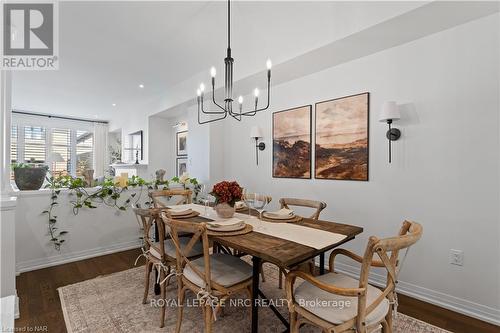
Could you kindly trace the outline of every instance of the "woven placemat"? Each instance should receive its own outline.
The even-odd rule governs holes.
[[[241,235],[249,233],[253,231],[253,227],[251,225],[247,224],[246,224],[245,228],[241,229],[242,230],[230,231],[215,231],[208,229],[207,230],[207,234],[210,236],[219,236],[217,237],[226,236],[232,236]]]

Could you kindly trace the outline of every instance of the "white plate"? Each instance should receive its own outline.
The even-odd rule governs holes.
[[[212,231],[229,232],[230,231],[238,231],[244,229],[246,226],[246,224],[244,223],[233,225],[225,226],[221,226],[223,225],[216,227],[211,225],[207,223],[207,229],[211,230]]]

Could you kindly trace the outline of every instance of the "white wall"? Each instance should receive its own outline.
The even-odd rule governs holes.
[[[149,151],[149,159],[148,172],[151,176],[151,179],[154,179],[156,170],[163,169],[167,171],[164,179],[171,179],[175,174],[175,162],[173,156],[175,148],[173,140],[175,134],[172,122],[170,119],[152,116],[149,119],[149,141],[152,144],[147,148]]]
[[[394,48],[274,87],[271,110],[240,122],[225,120],[223,129],[212,126],[190,124],[190,132],[200,131],[200,136],[191,135],[190,139],[209,143],[209,157],[203,149],[197,157],[191,155],[193,163],[205,167],[208,158],[210,182],[221,178],[234,179],[256,191],[266,191],[274,197],[274,207],[279,197],[288,196],[325,200],[328,206],[322,218],[362,226],[365,232],[347,246],[359,253],[363,251],[369,235],[384,236],[395,235],[403,219],[411,219],[424,224],[424,237],[411,252],[401,277],[400,288],[409,294],[483,319],[500,323],[500,281],[499,177],[499,14],[491,16]],[[366,91],[370,92],[370,182],[272,179],[272,140],[271,136],[272,112]],[[387,100],[394,100],[403,105],[403,119],[396,124],[402,131],[402,138],[394,144],[392,166],[387,163],[386,125],[377,121],[380,106]],[[257,124],[263,128],[267,149],[259,155],[260,165],[255,167],[255,148],[249,136],[250,127]],[[465,262],[463,267],[448,264],[450,248],[464,250]],[[352,266],[343,265],[343,269],[355,272]],[[212,144],[222,144],[222,150]],[[211,134],[208,141],[206,130]]]
[[[55,250],[49,242],[47,222],[47,215],[40,213],[47,209],[50,204],[50,190],[15,192],[18,197],[16,211],[16,253],[16,267],[18,272],[27,271],[83,259],[91,257],[138,247],[141,245],[140,235],[141,231],[132,209],[123,212],[111,207],[102,205],[95,209],[82,208],[77,216],[73,214],[69,200],[75,200],[74,196],[67,195],[67,191],[62,191],[55,210],[58,220],[57,224],[59,231],[68,230],[68,234],[63,237],[67,240],[61,247],[60,251]],[[147,197],[144,190],[143,199]],[[129,196],[123,195],[124,200]]]

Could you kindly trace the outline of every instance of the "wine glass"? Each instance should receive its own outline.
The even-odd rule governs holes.
[[[200,199],[204,204],[204,216],[208,216],[208,207],[210,203],[211,200],[210,195],[208,192],[208,190],[205,184],[203,184],[201,185],[200,194]]]
[[[255,194],[250,192],[248,189],[244,188],[243,191],[243,195],[242,193],[243,200],[245,203],[248,209],[248,215],[251,215],[251,208],[253,205]]]
[[[259,219],[262,219],[262,213],[264,209],[268,202],[267,200],[267,196],[265,195],[255,193],[254,195],[253,202],[252,204],[254,209],[256,209],[259,213]]]

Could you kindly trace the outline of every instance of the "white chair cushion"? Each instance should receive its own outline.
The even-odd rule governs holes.
[[[172,239],[166,239],[164,243],[165,247],[165,253],[171,257],[176,258],[176,250],[175,246],[172,241]],[[197,242],[193,247],[189,255],[194,256],[202,255],[203,251],[202,242]],[[192,237],[179,237],[179,242],[182,249],[188,244]],[[161,259],[161,255],[155,248],[151,247],[150,249],[150,253],[157,258]],[[160,243],[155,241],[154,245],[160,249]]]
[[[210,256],[211,280],[224,287],[228,287],[244,281],[252,277],[252,266],[237,257],[230,255],[219,253]],[[189,280],[200,287],[205,287],[205,283],[199,275],[192,270],[187,264],[182,274]],[[191,262],[200,272],[204,273],[204,256]]]
[[[305,281],[296,288],[295,293],[295,301],[302,307],[308,311],[325,320],[334,324],[340,324],[357,316],[358,302],[358,298],[338,295],[327,292]],[[317,277],[321,282],[343,288],[359,288],[359,281],[344,274],[328,273]],[[388,312],[390,304],[386,297],[366,318],[367,326],[382,320]],[[369,306],[376,298],[382,294],[382,291],[375,287],[369,285],[367,291],[367,306]]]

